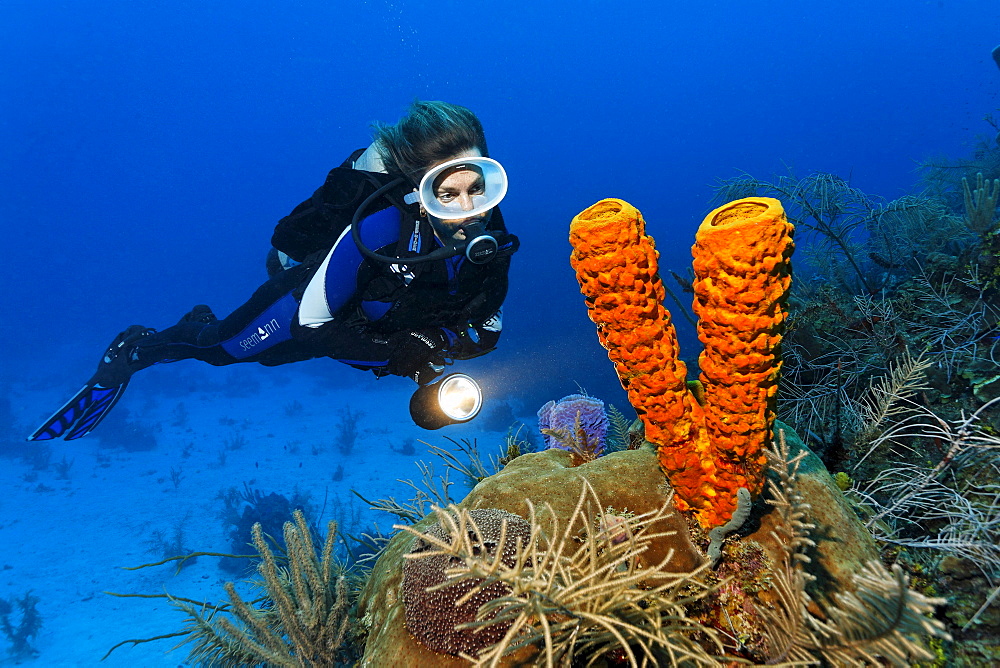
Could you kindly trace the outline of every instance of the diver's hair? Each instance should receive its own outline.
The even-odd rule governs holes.
[[[416,100],[410,107],[406,116],[394,125],[374,123],[373,127],[377,150],[389,174],[406,176],[414,182],[418,181],[431,164],[442,161],[462,152],[478,148],[484,156],[488,156],[486,141],[481,122],[473,112],[462,106],[439,101],[424,101]]]

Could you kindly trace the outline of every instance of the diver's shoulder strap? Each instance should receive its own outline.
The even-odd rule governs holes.
[[[399,234],[395,250],[395,256],[401,258],[411,255],[415,255],[424,251],[423,247],[432,232],[428,224],[424,224],[422,220],[415,214],[415,207],[407,201],[406,196],[400,198],[398,192],[387,192],[382,195],[400,214]],[[365,174],[376,188],[384,185],[375,174]]]

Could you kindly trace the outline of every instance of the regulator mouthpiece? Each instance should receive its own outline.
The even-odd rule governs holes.
[[[494,259],[498,250],[497,240],[487,232],[480,221],[462,226],[466,239],[464,252],[467,259],[476,264],[484,264]]]

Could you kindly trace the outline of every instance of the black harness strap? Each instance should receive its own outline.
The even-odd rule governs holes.
[[[396,245],[394,255],[399,258],[418,255],[421,250],[422,240],[433,234],[429,225],[413,212],[416,205],[408,205],[394,193],[386,192],[381,196],[401,213],[399,236]],[[378,189],[384,185],[374,174],[363,172],[367,179]],[[410,249],[411,240],[415,233],[418,237],[419,241],[417,249]],[[421,273],[422,266],[418,264],[407,268],[416,275]]]

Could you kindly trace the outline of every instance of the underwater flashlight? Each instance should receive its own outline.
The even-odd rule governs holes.
[[[414,423],[425,429],[434,430],[450,424],[467,422],[477,416],[482,406],[483,398],[481,388],[475,380],[466,374],[456,373],[447,376],[440,381],[419,387],[410,399],[410,413]]]

